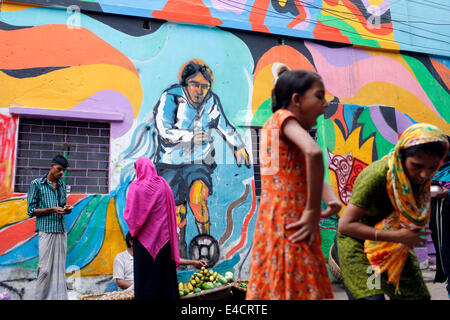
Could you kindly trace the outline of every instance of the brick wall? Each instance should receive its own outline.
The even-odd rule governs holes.
[[[15,192],[27,192],[29,185],[33,179],[44,176],[49,170],[51,159],[58,154],[64,155],[69,161],[69,167],[66,171],[65,179],[71,193],[108,193],[110,123],[86,121],[52,120],[29,118],[21,118],[19,124],[15,184]]]

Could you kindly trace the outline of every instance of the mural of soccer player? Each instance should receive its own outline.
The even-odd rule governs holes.
[[[223,111],[219,97],[211,89],[213,82],[213,72],[206,63],[199,59],[193,59],[184,64],[180,69],[179,76],[179,83],[172,86],[164,91],[154,109],[154,116],[157,132],[158,142],[154,162],[159,175],[165,178],[173,190],[177,209],[177,222],[179,229],[179,245],[181,258],[187,256],[187,246],[185,238],[186,226],[187,204],[192,211],[199,234],[210,235],[210,220],[208,206],[208,197],[213,194],[212,174],[216,167],[213,131],[219,133],[233,151],[238,167],[244,162],[246,166],[250,168],[249,156],[244,146],[244,142],[234,127],[228,120]]]

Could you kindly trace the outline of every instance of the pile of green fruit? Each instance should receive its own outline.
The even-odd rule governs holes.
[[[248,288],[248,284],[244,282],[240,282],[238,287],[246,291]]]
[[[208,270],[204,267],[202,267],[200,272],[194,272],[190,279],[188,283],[179,282],[178,286],[180,297],[196,293],[199,293],[204,290],[209,290],[234,281],[232,272],[226,272],[224,276],[220,274],[211,269]]]

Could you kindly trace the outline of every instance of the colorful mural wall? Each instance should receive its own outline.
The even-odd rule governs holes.
[[[13,188],[18,117],[10,112],[11,107],[28,108],[37,115],[54,110],[85,112],[95,110],[98,118],[112,112],[122,115],[122,120],[111,122],[109,194],[71,194],[68,202],[76,207],[67,217],[68,235],[67,266],[79,266],[82,276],[110,275],[114,256],[125,249],[124,237],[128,229],[123,217],[127,187],[133,178],[132,164],[139,156],[148,156],[158,163],[164,163],[158,153],[174,132],[166,132],[164,113],[177,113],[178,122],[193,120],[183,107],[180,72],[188,62],[201,60],[207,64],[213,75],[211,79],[201,79],[192,86],[204,91],[211,103],[211,116],[202,120],[201,128],[209,128],[208,139],[215,151],[209,159],[204,149],[184,150],[182,154],[199,155],[201,160],[210,159],[216,165],[201,176],[196,176],[195,161],[186,167],[172,157],[166,164],[178,167],[168,173],[174,177],[173,188],[178,201],[178,222],[185,256],[214,259],[215,269],[233,269],[241,279],[247,277],[258,203],[252,159],[256,150],[252,144],[250,128],[262,126],[270,115],[271,91],[279,65],[318,71],[324,79],[330,106],[318,123],[318,141],[324,153],[324,162],[328,168],[326,177],[345,206],[351,192],[354,179],[362,168],[387,153],[407,126],[415,122],[431,122],[450,134],[449,59],[442,56],[381,50],[351,45],[352,41],[337,44],[248,32],[265,26],[270,29],[269,9],[287,12],[297,19],[312,19],[312,15],[326,16],[324,9],[319,12],[286,2],[270,1],[239,2],[223,1],[189,1],[200,12],[209,11],[208,20],[194,20],[209,25],[222,25],[217,21],[231,21],[235,15],[247,15],[249,21],[257,21],[240,30],[172,23],[150,20],[150,26],[138,17],[101,14],[120,8],[125,11],[119,0],[79,2],[81,6],[101,6],[102,10],[78,13],[59,9],[3,4],[0,19],[0,90],[1,147],[0,154],[0,269],[15,268],[35,269],[37,264],[37,238],[34,232],[34,219],[26,215],[26,196],[15,192]],[[145,2],[135,1],[134,15],[174,20],[180,16],[169,17],[162,14],[184,1],[158,2],[161,7],[149,12]],[[333,240],[338,217],[322,221],[323,250],[326,256]],[[286,22],[285,30],[294,27],[312,32],[340,22],[322,17],[310,30],[306,24]],[[355,1],[314,1],[304,3],[328,7],[344,6],[353,13]],[[175,97],[179,107],[169,105],[167,95]],[[264,15],[255,12],[257,3],[266,10]],[[178,173],[191,182],[179,184]],[[392,37],[392,33],[378,36]]]
[[[387,49],[405,50],[447,56],[450,52],[450,44],[448,37],[450,26],[444,17],[448,7],[447,0],[435,0],[429,3],[423,1],[361,0],[169,0],[155,1],[137,0],[133,1],[123,0],[15,0],[19,2],[45,6],[68,7],[72,10],[79,10],[141,17],[197,24],[291,36],[300,38],[322,40]]]

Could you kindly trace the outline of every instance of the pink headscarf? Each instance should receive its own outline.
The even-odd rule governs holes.
[[[154,259],[162,247],[170,240],[172,258],[175,262],[178,269],[179,265],[179,254],[177,232],[175,203],[172,190],[165,180],[157,174],[156,170],[151,160],[142,156],[135,163],[137,178],[130,184],[126,200],[126,206],[124,212],[124,218],[129,228],[130,234],[138,239]]]

